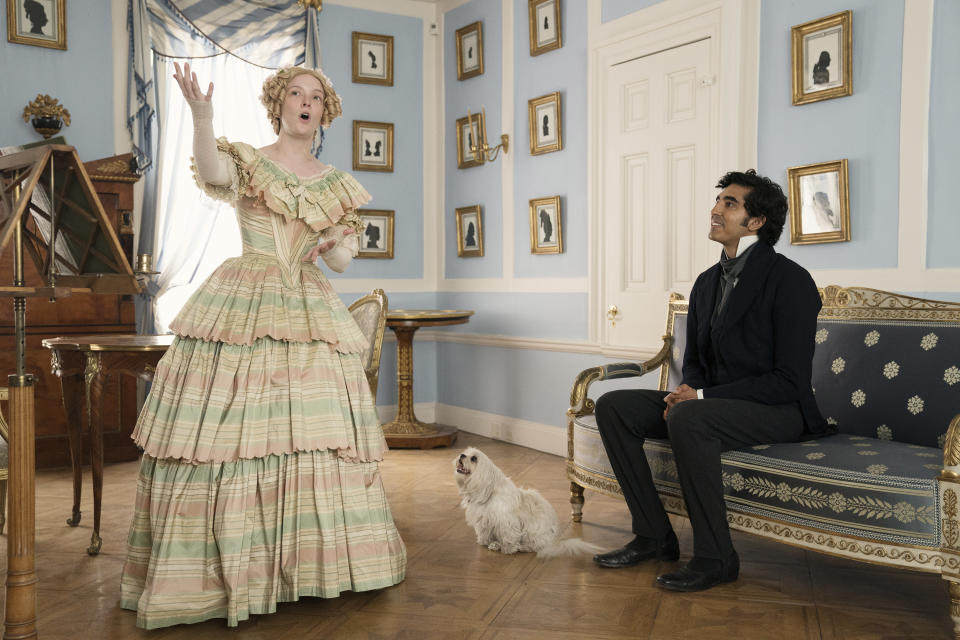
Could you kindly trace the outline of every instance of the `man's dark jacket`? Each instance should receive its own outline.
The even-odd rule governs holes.
[[[687,322],[687,342],[683,363],[683,382],[695,389],[703,389],[704,398],[742,399],[771,405],[799,403],[807,433],[818,434],[826,430],[826,424],[815,402],[811,382],[817,316],[822,305],[815,283],[810,275],[803,267],[774,251],[770,245],[760,239],[750,251],[738,281],[718,319],[716,351],[720,356],[731,382],[717,385],[711,379],[708,358],[712,357],[711,344],[711,323],[721,270],[719,263],[702,273],[692,287]]]

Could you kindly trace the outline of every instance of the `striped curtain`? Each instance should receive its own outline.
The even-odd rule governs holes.
[[[128,0],[129,57],[127,123],[141,170],[149,167],[153,160],[151,134],[156,118],[157,99],[153,67],[153,55],[177,58],[203,58],[226,54],[235,56],[249,63],[266,68],[300,65],[315,68],[320,66],[317,23],[317,11],[299,6],[296,0]]]

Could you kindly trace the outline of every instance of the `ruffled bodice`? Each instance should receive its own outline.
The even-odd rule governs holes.
[[[367,346],[367,341],[320,269],[303,258],[317,243],[323,231],[342,224],[360,225],[355,209],[369,201],[370,196],[353,177],[332,167],[315,176],[300,178],[244,143],[230,143],[221,137],[217,147],[232,160],[231,185],[213,185],[203,182],[194,171],[196,181],[208,195],[234,204],[241,231],[243,251],[242,256],[226,260],[200,287],[188,301],[169,327],[178,335],[248,346],[261,337],[300,342],[319,340],[329,343],[342,353],[362,352]]]

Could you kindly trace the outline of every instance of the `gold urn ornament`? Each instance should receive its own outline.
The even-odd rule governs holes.
[[[23,120],[31,123],[35,129],[45,140],[58,133],[64,124],[70,126],[71,120],[69,111],[56,99],[44,94],[40,94],[25,107],[23,113]]]

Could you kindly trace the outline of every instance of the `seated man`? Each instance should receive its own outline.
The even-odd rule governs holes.
[[[682,365],[683,382],[672,392],[629,389],[609,392],[596,402],[596,418],[602,441],[631,513],[634,539],[620,549],[593,557],[596,564],[610,568],[628,567],[650,559],[675,561],[680,555],[677,538],[655,489],[643,447],[645,437],[670,439],[694,537],[693,557],[685,567],[657,578],[664,588],[693,592],[736,580],[740,565],[728,529],[721,473],[721,452],[760,443],[788,442],[825,433],[827,427],[815,403],[811,382],[817,316],[822,304],[814,281],[804,268],[772,250],[784,227],[788,203],[779,185],[751,170],[726,174],[716,186],[722,189],[711,212],[709,238],[723,245],[719,263],[699,275],[691,291],[687,323],[687,342]]]

